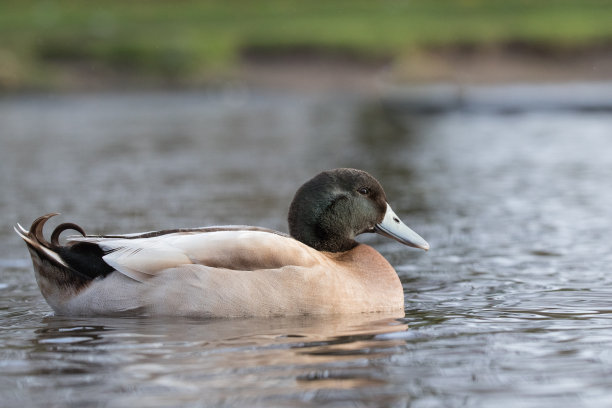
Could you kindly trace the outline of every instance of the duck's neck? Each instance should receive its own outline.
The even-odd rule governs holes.
[[[292,237],[309,246],[319,251],[323,251],[335,253],[348,251],[356,247],[358,244],[354,239],[347,237],[346,231],[330,231],[325,225],[315,224],[299,223],[299,225],[290,226],[290,233]]]

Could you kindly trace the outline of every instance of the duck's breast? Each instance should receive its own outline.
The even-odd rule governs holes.
[[[311,256],[317,261],[306,265],[286,265],[272,269],[243,270],[220,268],[197,264],[166,270],[149,282],[152,308],[152,313],[163,315],[173,314],[214,317],[319,314],[336,314],[399,311],[403,310],[404,302],[402,286],[396,273],[384,258],[371,247],[361,246],[354,252],[342,254],[316,253]]]

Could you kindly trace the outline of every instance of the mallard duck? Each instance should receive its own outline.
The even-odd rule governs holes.
[[[318,174],[299,188],[290,206],[288,218],[289,235],[269,229],[247,226],[225,226],[169,230],[123,235],[88,236],[81,227],[72,223],[58,224],[48,241],[43,237],[43,225],[54,213],[35,219],[29,231],[17,224],[15,230],[27,244],[33,263],[37,282],[44,297],[57,315],[151,315],[209,317],[223,317],[353,313],[402,311],[404,306],[403,290],[398,275],[382,255],[370,246],[354,241],[358,234],[375,232],[412,247],[428,250],[429,244],[401,221],[387,202],[384,190],[376,179],[364,171],[353,169],[335,169]],[[80,235],[68,236],[65,245],[58,240],[64,230],[76,230]]]

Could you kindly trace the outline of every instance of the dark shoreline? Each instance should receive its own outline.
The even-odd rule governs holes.
[[[90,91],[210,89],[232,87],[247,87],[305,91],[346,91],[365,94],[376,93],[389,87],[438,83],[450,83],[460,85],[573,82],[578,81],[612,81],[612,43],[605,42],[579,47],[552,47],[540,44],[513,42],[495,46],[460,44],[454,46],[432,47],[423,51],[415,51],[404,57],[376,56],[367,57],[340,51],[294,48],[281,48],[274,50],[248,50],[233,67],[221,70],[180,75],[170,77],[156,74],[117,69],[86,61],[59,61],[53,63],[55,73],[51,82],[38,84],[13,84],[8,81],[0,82],[0,93]]]

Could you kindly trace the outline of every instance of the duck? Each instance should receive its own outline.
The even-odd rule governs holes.
[[[404,312],[403,287],[395,270],[385,258],[371,246],[355,241],[358,234],[377,233],[411,247],[428,250],[430,244],[400,220],[389,204],[381,184],[366,171],[348,168],[340,168],[321,172],[303,184],[295,194],[288,213],[289,234],[261,227],[235,225],[185,228],[119,235],[89,235],[76,223],[64,223],[56,226],[48,241],[43,234],[44,223],[59,213],[50,213],[37,218],[28,230],[17,224],[14,229],[25,242],[31,256],[37,283],[43,296],[56,315],[77,316],[178,316],[202,318],[219,318],[267,316],[316,315],[385,312]],[[79,233],[67,236],[60,244],[60,236],[66,229]]]

